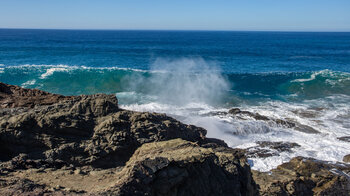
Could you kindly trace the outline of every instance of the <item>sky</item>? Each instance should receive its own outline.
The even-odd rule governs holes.
[[[350,31],[350,0],[171,0],[58,0],[0,0],[0,28],[70,29],[127,29],[156,30],[238,30],[269,31]]]

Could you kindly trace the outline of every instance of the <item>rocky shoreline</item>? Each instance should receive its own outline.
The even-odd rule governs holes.
[[[0,195],[350,195],[350,165],[342,163],[337,164],[301,157],[297,157],[269,172],[252,171],[247,161],[247,156],[253,156],[245,150],[229,148],[224,141],[206,137],[206,129],[184,124],[164,114],[128,111],[118,107],[118,101],[115,95],[98,94],[94,95],[70,96],[57,95],[34,89],[26,89],[16,86],[0,83]],[[272,146],[286,151],[298,145],[293,143],[284,144],[261,142],[260,146]],[[274,120],[278,123],[288,126],[300,127],[300,125]],[[270,120],[263,116],[249,113],[250,116],[264,120]],[[237,116],[244,111],[234,109],[229,112]],[[261,156],[266,156],[271,152],[267,152]]]

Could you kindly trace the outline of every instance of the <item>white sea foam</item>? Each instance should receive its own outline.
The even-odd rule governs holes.
[[[300,79],[296,79],[291,82],[306,82],[314,80],[316,77],[317,76],[321,74],[326,72],[327,71],[329,70],[321,70],[323,71],[318,71],[311,74],[310,78]]]
[[[153,71],[146,70],[131,68],[127,68],[115,66],[97,67],[88,66],[80,65],[66,65],[62,64],[54,65],[38,64],[40,65],[32,64],[25,64],[21,65],[16,65],[6,66],[6,68],[12,69],[10,68],[17,69],[25,68],[42,69],[60,68],[64,68],[68,70],[76,70],[80,69],[91,70],[121,70],[126,71],[145,72],[162,72],[160,71],[155,70]],[[5,66],[4,64],[0,64],[0,66]]]
[[[304,78],[292,80],[291,82],[302,82],[300,83],[312,81],[316,79],[316,77],[321,76],[327,78],[325,82],[331,85],[334,85],[340,82],[344,82],[345,81],[350,80],[350,74],[345,72],[340,72],[332,71],[327,69],[325,70],[317,71],[312,73],[310,77],[311,78]]]
[[[36,80],[35,79],[27,81],[20,85],[24,88],[26,88],[30,86],[35,84],[36,82]]]
[[[59,67],[55,67],[53,68],[47,69],[45,73],[40,76],[40,79],[44,79],[48,77],[49,76],[53,75],[55,71],[56,72],[68,72],[68,69],[67,68]]]
[[[317,134],[306,133],[290,128],[282,127],[275,124],[253,119],[241,120],[225,115],[204,115],[211,113],[227,111],[229,109],[221,108],[216,108],[204,103],[194,103],[186,104],[181,106],[156,102],[152,102],[141,104],[122,105],[122,108],[139,111],[147,111],[165,113],[185,123],[202,127],[208,130],[208,137],[214,137],[223,140],[232,147],[247,148],[258,145],[254,142],[261,141],[271,141],[294,142],[300,145],[291,152],[282,152],[275,156],[264,158],[253,158],[249,159],[253,169],[264,171],[272,169],[296,156],[310,157],[322,160],[331,161],[342,161],[343,156],[350,153],[350,143],[337,140],[337,137],[349,135],[350,125],[349,119],[350,115],[350,96],[340,95],[335,95],[325,98],[305,101],[301,103],[290,103],[279,101],[275,101],[265,102],[260,105],[252,106],[242,106],[241,109],[265,115],[271,118],[282,119],[295,122],[312,127],[321,133]]]

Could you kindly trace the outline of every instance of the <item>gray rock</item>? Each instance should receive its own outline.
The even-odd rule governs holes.
[[[107,192],[110,195],[179,195],[243,195],[258,195],[256,186],[252,179],[249,166],[242,150],[235,150],[227,148],[223,151],[217,151],[211,148],[203,148],[196,144],[179,139],[145,144],[138,149],[128,162],[120,174],[120,179],[117,179],[117,184]]]

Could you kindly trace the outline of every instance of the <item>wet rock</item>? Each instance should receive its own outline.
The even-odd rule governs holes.
[[[342,141],[349,142],[350,142],[350,136],[344,136],[342,137],[341,137],[336,138]]]
[[[258,141],[257,144],[261,147],[265,147],[269,148],[274,149],[280,152],[291,152],[291,149],[296,147],[300,147],[300,145],[296,143],[286,142],[279,142],[263,141]]]
[[[277,156],[279,153],[284,152],[292,152],[292,149],[298,147],[300,147],[300,145],[296,143],[286,142],[277,142],[263,141],[259,141],[255,143],[257,143],[257,146],[246,149],[247,151],[246,155],[251,158],[264,158],[273,156]]]
[[[350,171],[350,165],[338,164],[334,164],[309,158],[297,157],[290,161],[279,166],[269,172],[263,172],[253,171],[253,176],[260,189],[260,195],[345,195],[349,195],[350,191],[350,179],[348,175]]]
[[[316,112],[320,111],[319,108],[314,109],[310,108],[312,109],[304,110],[297,110],[291,111],[294,113],[299,116],[303,118],[316,118],[318,115],[318,113]]]
[[[234,116],[239,118],[241,120],[248,120],[246,117],[252,118],[256,120],[265,121],[271,125],[275,125],[284,127],[288,128],[292,128],[298,131],[306,133],[315,134],[320,133],[320,132],[313,128],[307,125],[304,125],[297,122],[295,122],[291,119],[287,119],[285,120],[272,118],[262,115],[258,113],[254,113],[247,111],[243,111],[238,108],[233,108],[229,110],[228,114],[234,115]]]
[[[235,115],[240,114],[241,114],[254,118],[256,120],[261,120],[266,121],[271,120],[268,117],[261,115],[257,113],[253,113],[248,111],[242,111],[238,108],[233,108],[231,109],[230,109],[228,113],[231,114]]]
[[[315,134],[320,133],[320,132],[313,128],[307,125],[299,124],[301,123],[296,123],[294,129],[299,131],[302,132],[311,134]]]
[[[343,161],[346,162],[350,162],[350,154],[349,154],[347,156],[346,154],[343,158]]]
[[[116,185],[109,189],[108,194],[117,195],[214,195],[257,195],[256,185],[252,180],[251,175],[247,161],[241,151],[227,148],[226,151],[216,151],[210,148],[203,148],[194,143],[178,139],[172,140],[145,144],[138,149],[128,162],[120,174],[121,178],[117,180]]]

